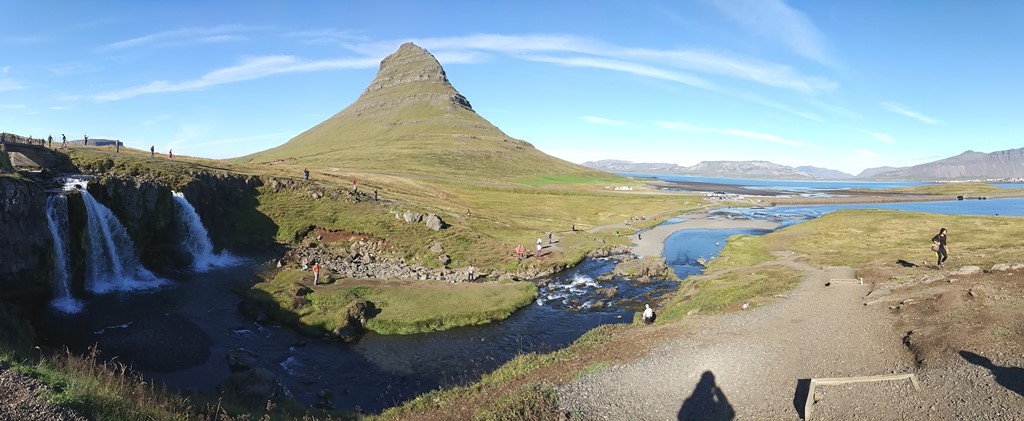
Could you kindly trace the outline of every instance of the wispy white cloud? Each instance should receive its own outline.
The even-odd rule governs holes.
[[[25,88],[25,86],[18,82],[12,79],[7,78],[3,77],[5,78],[0,78],[0,92],[20,90]]]
[[[589,123],[597,124],[601,125],[618,126],[632,126],[633,124],[629,122],[620,120],[610,119],[595,116],[591,116],[587,115],[582,117],[582,121],[583,120]]]
[[[888,111],[908,117],[930,125],[935,125],[944,124],[944,122],[940,120],[923,114],[910,109],[900,103],[890,102],[881,102],[882,108]]]
[[[873,137],[877,140],[883,143],[890,144],[895,143],[895,139],[890,135],[885,133],[876,132],[868,130],[862,130],[863,132],[868,134]]]
[[[707,90],[718,91],[718,86],[704,79],[689,74],[661,69],[656,67],[624,61],[603,58],[579,57],[558,57],[538,55],[521,56],[530,61],[551,63],[571,67],[587,67],[618,71],[643,76],[668,80]]]
[[[776,135],[745,130],[737,129],[724,129],[704,127],[679,122],[659,121],[655,123],[660,127],[668,130],[698,133],[707,133],[749,139],[764,141],[792,146],[798,146],[803,144],[802,142],[781,137]]]
[[[306,61],[290,56],[267,56],[248,59],[237,65],[212,71],[197,79],[178,82],[156,81],[147,84],[125,89],[105,92],[94,95],[93,99],[100,102],[117,101],[149,94],[195,90],[223,84],[256,79],[278,74],[311,72],[327,70],[376,67],[378,63],[377,59],[347,59]]]
[[[825,38],[811,20],[801,12],[792,8],[781,0],[715,0],[711,3],[728,17],[741,25],[743,29],[763,39],[773,40],[782,44],[797,54],[828,65],[834,65],[835,61],[829,52]]]
[[[108,44],[99,48],[100,51],[111,51],[148,46],[173,46],[197,43],[210,43],[239,41],[247,39],[242,33],[264,30],[268,28],[261,27],[238,25],[223,25],[210,28],[191,27],[159,32]]]

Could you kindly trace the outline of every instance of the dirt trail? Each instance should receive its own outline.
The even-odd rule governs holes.
[[[46,387],[37,381],[15,371],[7,364],[0,360],[0,420],[5,421],[9,420],[14,421],[37,420],[42,421],[71,420],[85,420],[86,418],[69,409],[44,403],[37,396],[37,390]]]
[[[763,307],[723,316],[712,316],[706,328],[693,335],[666,342],[642,359],[585,376],[559,390],[564,409],[587,419],[642,419],[649,420],[690,419],[791,420],[800,419],[804,402],[799,396],[798,386],[807,387],[800,379],[872,375],[910,372],[914,366],[912,355],[902,346],[901,337],[893,330],[891,316],[862,304],[861,298],[870,291],[870,286],[851,284],[825,286],[833,278],[853,278],[853,269],[846,267],[816,268],[797,262],[795,256],[788,256],[774,262],[805,270],[805,278],[788,297]],[[866,419],[890,419],[888,409],[883,405],[874,407],[877,417],[862,411]],[[898,385],[895,393],[907,395],[914,393],[908,382]],[[832,403],[847,403],[847,398],[831,393]]]

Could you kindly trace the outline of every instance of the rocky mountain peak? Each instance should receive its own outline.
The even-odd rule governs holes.
[[[424,101],[435,103],[446,102],[472,111],[472,108],[468,100],[451,85],[442,66],[430,52],[410,42],[401,45],[399,49],[382,60],[377,75],[354,104],[357,112],[383,105]]]

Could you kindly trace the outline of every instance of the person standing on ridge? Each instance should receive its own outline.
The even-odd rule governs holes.
[[[155,150],[155,145],[151,145],[151,159],[154,158]]]
[[[47,146],[48,148],[52,148],[52,142],[53,138],[52,135],[48,135],[47,142]]]
[[[88,136],[86,135],[84,135],[84,146],[87,146],[88,144]]]
[[[937,264],[938,268],[942,269],[943,267],[942,263],[947,260],[948,256],[947,249],[947,228],[940,228],[939,233],[932,238],[932,242],[937,244],[937,250],[935,250],[937,257]]]
[[[115,140],[115,153],[119,153],[119,151],[121,143],[119,140]]]
[[[173,160],[174,156],[173,155],[173,150],[169,149],[169,151],[168,155],[170,160]]]
[[[64,134],[62,134],[62,140],[61,149],[67,148],[66,147],[66,135]]]

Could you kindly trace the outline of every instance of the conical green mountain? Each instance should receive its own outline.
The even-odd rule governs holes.
[[[357,100],[345,109],[280,146],[237,159],[244,162],[263,162],[293,158],[296,164],[312,167],[339,168],[378,173],[408,175],[457,176],[466,179],[519,179],[541,176],[588,175],[608,175],[544,154],[527,142],[510,137],[475,112],[467,99],[450,84],[440,63],[427,50],[407,42],[382,61],[376,77]]]

